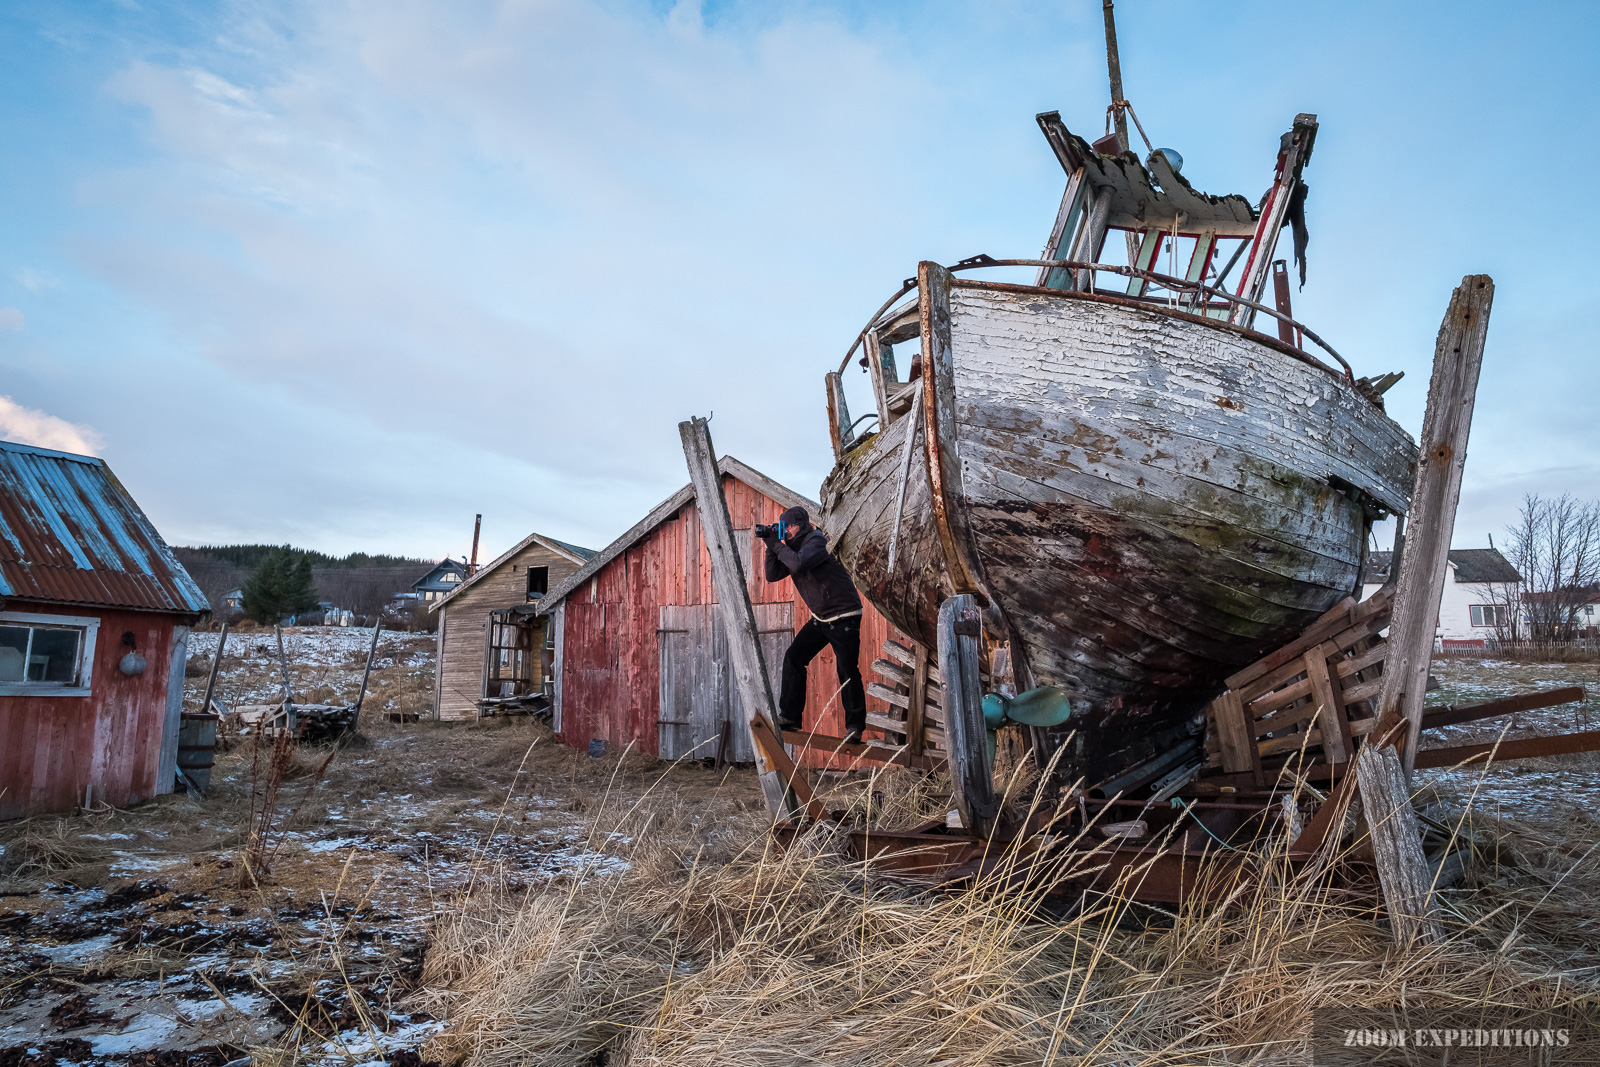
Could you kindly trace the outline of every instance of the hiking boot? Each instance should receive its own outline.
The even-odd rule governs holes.
[[[863,743],[862,728],[850,728],[846,730],[843,741],[848,744],[859,744]]]
[[[804,727],[801,719],[791,719],[779,718],[777,725],[780,731],[797,732],[801,731]]]

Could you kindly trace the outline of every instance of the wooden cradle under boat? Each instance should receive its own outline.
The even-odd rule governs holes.
[[[1103,778],[1176,747],[1199,746],[1204,706],[1229,674],[1275,648],[1358,587],[1372,521],[1407,508],[1417,452],[1410,436],[1384,413],[1377,391],[1295,347],[1304,329],[1282,314],[1276,339],[1252,329],[1265,267],[1272,247],[1254,247],[1238,295],[1200,286],[1219,235],[1267,241],[1282,227],[1310,141],[1306,135],[1298,159],[1287,135],[1277,178],[1259,216],[1241,199],[1197,195],[1154,154],[1161,192],[1132,153],[1112,158],[1045,124],[1069,171],[1068,193],[1034,286],[965,279],[932,262],[919,266],[915,300],[876,319],[863,334],[877,404],[878,431],[853,439],[837,373],[828,377],[837,464],[822,488],[822,527],[864,594],[895,626],[932,648],[939,604],[967,591],[984,603],[987,641],[1007,647],[1011,679],[1018,688],[1050,684],[1072,693],[1074,744],[1061,769],[1069,777]],[[1148,271],[1166,233],[1182,236],[1187,219],[1172,204],[1182,192],[1189,205],[1219,205],[1194,236],[1196,265],[1183,280]],[[1120,221],[1145,233],[1134,267],[1081,269]],[[921,343],[915,381],[899,381],[892,347],[916,339]],[[1109,270],[1132,279],[1126,294],[1097,289],[1092,278]],[[1146,188],[1135,218],[1117,200],[1142,178]],[[1174,295],[1152,300],[1156,283]]]

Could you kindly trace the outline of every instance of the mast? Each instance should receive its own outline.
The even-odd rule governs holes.
[[[1127,120],[1127,107],[1123,89],[1113,7],[1113,0],[1103,0],[1103,10],[1111,100],[1111,112],[1114,129],[1119,141],[1119,151],[1127,151],[1130,147]],[[1133,266],[1138,264],[1139,237],[1131,231],[1125,233],[1126,250],[1128,265]],[[1091,280],[1088,287],[1094,287]]]
[[[1127,150],[1130,145],[1127,124],[1125,99],[1123,89],[1113,7],[1113,0],[1103,0],[1103,10],[1112,113],[1114,128],[1120,139],[1123,150]]]

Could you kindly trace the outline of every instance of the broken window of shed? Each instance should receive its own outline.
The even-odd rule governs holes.
[[[548,590],[548,567],[542,566],[538,567],[529,567],[527,573],[527,598],[531,600],[543,597]]]

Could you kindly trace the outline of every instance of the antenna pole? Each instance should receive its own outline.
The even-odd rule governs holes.
[[[475,515],[475,520],[471,554],[468,570],[468,578],[472,577],[476,573],[482,513]]]
[[[1113,7],[1113,0],[1103,0],[1103,10],[1111,101],[1114,128],[1120,139],[1124,151],[1130,146],[1127,122]]]

